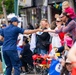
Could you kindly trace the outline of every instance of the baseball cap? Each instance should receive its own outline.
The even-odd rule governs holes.
[[[6,24],[2,24],[2,27],[6,27]]]
[[[15,17],[13,17],[13,19],[12,17],[10,21],[13,22],[19,22],[17,23],[21,22]]]
[[[66,63],[71,63],[71,61],[67,58],[65,62]]]

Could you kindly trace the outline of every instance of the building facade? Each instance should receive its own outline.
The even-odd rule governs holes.
[[[54,17],[55,14],[61,14],[62,10],[61,7],[59,8],[56,6],[62,6],[60,4],[64,1],[66,0],[32,0],[30,4],[31,4],[31,7],[25,7],[22,9],[25,13],[23,14],[26,14],[27,18],[27,23],[32,23],[34,27],[35,23],[36,23],[40,24],[39,23],[42,18],[47,18],[50,24],[55,18]],[[76,0],[68,0],[66,1],[70,1],[69,2],[72,8],[73,7],[76,11],[75,7],[76,9]]]

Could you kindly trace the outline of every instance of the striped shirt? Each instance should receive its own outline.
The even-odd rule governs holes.
[[[74,42],[76,39],[76,22],[73,20],[71,20],[68,24],[67,26],[61,28],[60,30],[56,30],[56,33],[58,33],[62,32],[67,33],[67,32],[71,34]]]

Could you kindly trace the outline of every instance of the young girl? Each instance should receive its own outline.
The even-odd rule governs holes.
[[[73,8],[71,8],[68,1],[64,1],[62,4],[62,12],[68,13],[67,14],[70,18],[75,19],[76,17],[76,15]]]
[[[65,52],[64,56],[66,56],[66,58],[69,51],[73,44],[73,41],[71,35],[68,33],[66,33],[64,37],[64,42]]]
[[[23,50],[21,51],[20,56],[22,64],[22,70],[28,72],[28,65],[26,64],[29,64],[33,69],[33,62],[32,55],[32,51],[30,50],[30,46],[28,42],[28,38],[24,36],[23,39],[23,43],[24,47],[23,45]],[[25,69],[24,70],[24,68],[25,68]]]

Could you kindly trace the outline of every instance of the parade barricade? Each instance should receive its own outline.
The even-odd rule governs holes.
[[[6,75],[6,67],[3,56],[2,47],[1,45],[0,47],[0,51],[1,49],[0,53],[1,52],[2,64],[3,75]]]

